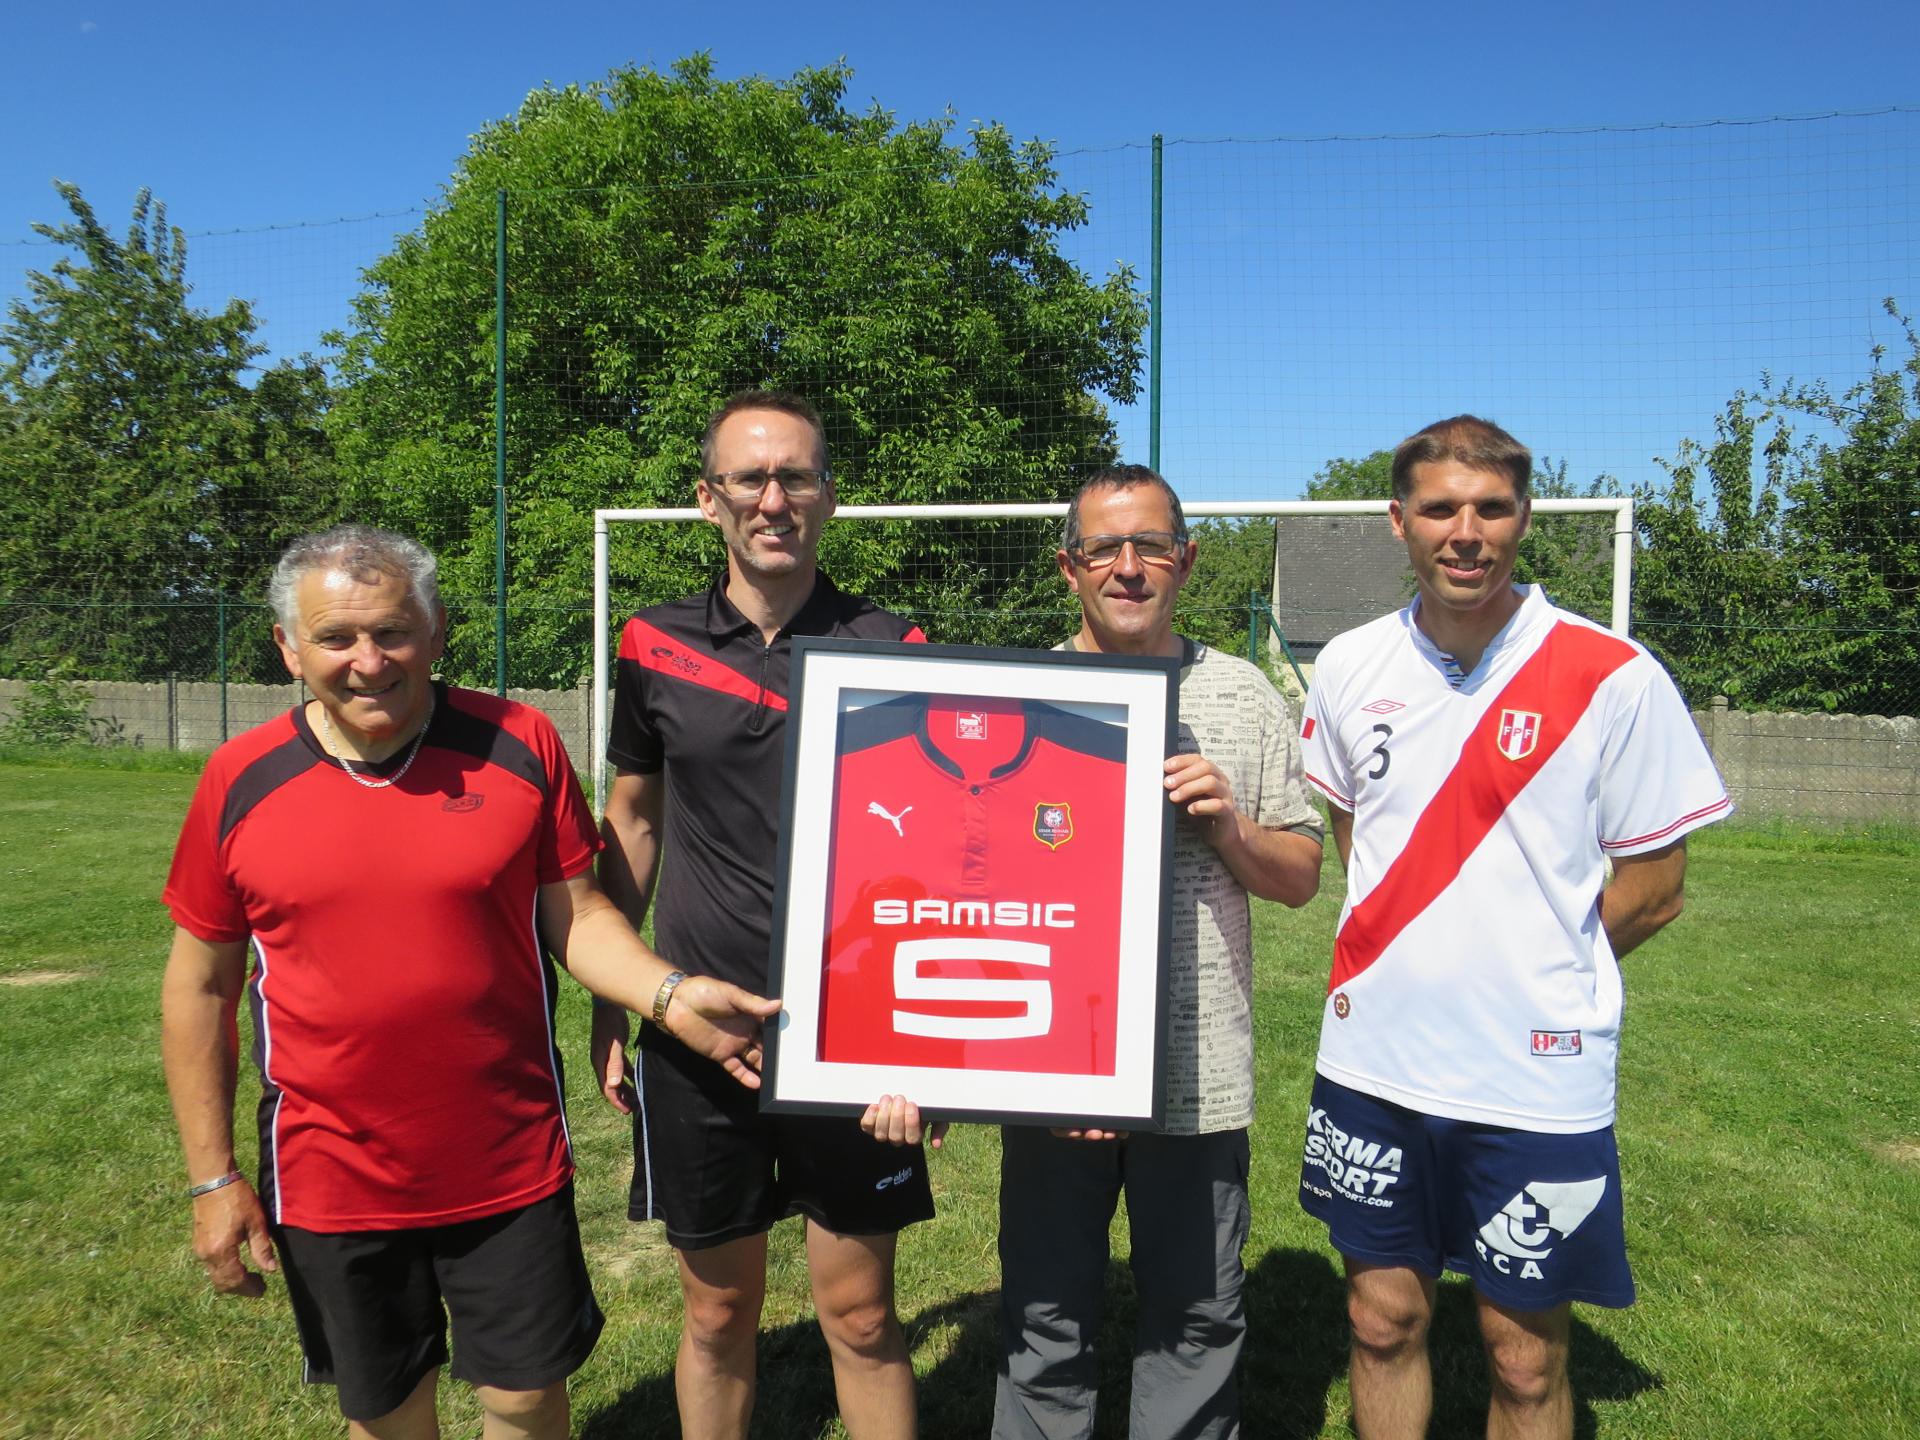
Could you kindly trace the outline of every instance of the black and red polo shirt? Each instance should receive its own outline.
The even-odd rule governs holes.
[[[720,581],[707,592],[643,610],[626,623],[619,650],[608,758],[619,771],[666,775],[667,799],[662,862],[653,909],[656,949],[673,964],[689,972],[713,975],[764,994],[767,984],[792,635],[808,635],[916,642],[926,639],[919,628],[860,597],[844,594],[821,572],[806,604],[769,644],[729,600]],[[653,1027],[642,1027],[643,1043],[657,1043]]]
[[[223,744],[208,761],[182,829],[163,898],[178,925],[209,943],[251,940],[255,1058],[261,1073],[259,1192],[275,1218],[290,1227],[337,1232],[436,1226],[508,1212],[553,1194],[573,1175],[552,1019],[555,979],[535,931],[538,888],[585,871],[601,841],[554,725],[535,709],[492,696],[436,684],[437,705],[413,764],[392,787],[369,791],[344,772],[296,710]],[[405,752],[364,768],[378,778],[398,771]]]

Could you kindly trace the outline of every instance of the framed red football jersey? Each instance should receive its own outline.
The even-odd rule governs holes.
[[[1171,814],[1160,777],[1173,747],[1177,660],[798,637],[794,647],[771,972],[784,1007],[768,1050],[763,1109],[855,1114],[883,1093],[902,1094],[944,1118],[1151,1128],[1161,1123]]]

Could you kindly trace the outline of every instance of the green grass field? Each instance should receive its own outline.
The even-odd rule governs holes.
[[[1687,916],[1627,962],[1629,1001],[1619,1132],[1640,1305],[1625,1312],[1577,1310],[1573,1359],[1579,1434],[1613,1437],[1886,1437],[1920,1434],[1920,1015],[1914,918],[1920,845],[1911,834],[1834,835],[1771,827],[1711,831],[1695,840]],[[109,770],[14,752],[0,754],[0,1424],[4,1437],[310,1436],[340,1433],[329,1391],[302,1388],[292,1326],[279,1285],[256,1304],[214,1297],[189,1251],[181,1171],[157,1057],[157,989],[169,924],[156,899],[193,776],[157,762]],[[1340,884],[1330,867],[1323,896],[1300,914],[1259,907],[1261,1114],[1256,1126],[1246,1433],[1256,1438],[1347,1435],[1344,1320],[1335,1258],[1294,1202],[1301,1124]],[[677,1295],[670,1255],[654,1229],[626,1223],[627,1132],[585,1084],[585,997],[572,985],[563,1012],[586,1241],[610,1327],[574,1388],[577,1433],[595,1438],[670,1434]],[[900,1301],[921,1378],[923,1433],[938,1440],[986,1433],[994,1359],[996,1135],[978,1127],[957,1130],[933,1166],[941,1216],[903,1240]],[[794,1438],[836,1433],[825,1351],[809,1319],[798,1229],[776,1231],[756,1435]],[[1444,1285],[1436,1336],[1437,1436],[1478,1434],[1486,1396],[1464,1291]],[[1130,1287],[1117,1227],[1100,1435],[1124,1435]],[[477,1433],[477,1410],[457,1386],[442,1395],[449,1435]],[[252,1079],[242,1077],[242,1162],[250,1165]]]

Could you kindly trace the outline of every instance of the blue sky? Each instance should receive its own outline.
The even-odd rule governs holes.
[[[225,283],[254,299],[275,345],[295,346],[342,317],[354,267],[411,217],[240,237],[216,233],[409,211],[433,200],[475,131],[543,83],[588,82],[627,60],[658,65],[707,48],[721,74],[785,74],[844,57],[856,70],[850,97],[913,118],[991,119],[1076,152],[1132,142],[1478,132],[1778,116],[1919,104],[1920,4],[1612,4],[1135,5],[506,5],[141,5],[79,1],[1,14],[0,295],[53,252],[21,245],[33,221],[61,218],[51,179],[74,180],[116,230],[137,188],[148,185],[195,241],[190,272],[209,303]],[[1748,132],[1298,146],[1280,152],[1290,178],[1250,205],[1247,180],[1277,152],[1214,145],[1169,150],[1169,366],[1166,463],[1187,467],[1196,496],[1291,495],[1320,460],[1390,442],[1440,408],[1487,408],[1584,473],[1646,478],[1649,457],[1708,427],[1718,400],[1765,368],[1846,381],[1871,344],[1898,336],[1872,307],[1889,285],[1920,309],[1912,243],[1920,120],[1910,117]],[[1062,166],[1102,205],[1102,185],[1123,190],[1083,240],[1087,264],[1142,260],[1134,151],[1100,152]],[[1780,190],[1762,215],[1739,197],[1749,168]],[[1544,161],[1562,188],[1533,204],[1533,169]],[[1363,239],[1377,246],[1365,273],[1342,259]],[[1122,422],[1130,451],[1144,449],[1141,420]],[[1264,329],[1234,332],[1235,317],[1259,314]]]

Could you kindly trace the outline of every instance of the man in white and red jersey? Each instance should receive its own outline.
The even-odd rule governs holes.
[[[835,503],[821,419],[806,400],[786,392],[752,391],[736,396],[714,414],[703,437],[696,500],[726,544],[727,574],[706,593],[644,610],[628,622],[621,641],[608,755],[615,770],[605,815],[607,887],[637,926],[654,898],[655,943],[674,964],[766,989],[792,636],[837,635],[892,641],[924,639],[917,627],[835,587],[816,565],[821,530]],[[608,1102],[634,1115],[635,1166],[629,1217],[662,1222],[678,1257],[685,1313],[674,1379],[683,1433],[698,1440],[744,1436],[754,1401],[758,1324],[765,1296],[768,1229],[785,1215],[804,1215],[814,1305],[830,1352],[842,1421],[853,1440],[913,1436],[916,1422],[911,1358],[892,1301],[897,1231],[934,1213],[923,1152],[908,1159],[866,1138],[853,1118],[762,1115],[710,1060],[652,1029],[642,1031],[637,1088],[627,1086],[627,1017],[604,1005],[595,1009],[593,1060]]]
[[[293,543],[271,583],[282,657],[314,698],[214,752],[184,824],[163,898],[177,923],[163,988],[162,1051],[193,1197],[195,1247],[217,1290],[259,1296],[264,1283],[242,1260],[284,1270],[310,1382],[334,1384],[352,1435],[392,1440],[438,1435],[433,1394],[451,1320],[453,1372],[477,1387],[488,1437],[568,1434],[566,1378],[590,1354],[603,1322],[586,1277],[572,1205],[572,1167],[553,1032],[551,951],[590,989],[626,1003],[644,1003],[670,974],[595,885],[590,866],[599,842],[554,726],[533,709],[432,680],[445,635],[432,555],[395,533],[346,524]],[[688,982],[654,1018],[755,1085],[760,1021],[778,1006],[706,977]],[[232,1138],[238,1001],[249,991],[261,1084],[258,1193],[238,1170]]]
[[[1173,605],[1197,557],[1175,492],[1147,466],[1119,465],[1089,477],[1073,498],[1056,560],[1082,607],[1082,625],[1067,649],[1181,658],[1177,752],[1165,761],[1164,786],[1178,814],[1171,891],[1165,1132],[1156,1135],[1004,1126],[1000,1203],[1001,1357],[993,1429],[996,1440],[1079,1440],[1093,1432],[1099,1366],[1094,1347],[1103,1308],[1110,1222],[1124,1190],[1137,1292],[1130,1432],[1135,1437],[1229,1437],[1239,1434],[1238,1361],[1245,1339],[1243,1247],[1248,1236],[1249,1127],[1253,1118],[1251,894],[1299,907],[1317,890],[1323,845],[1321,822],[1305,791],[1293,723],[1280,696],[1256,667],[1181,637],[1172,628]],[[869,1112],[866,1123],[889,1138],[910,1137],[920,1121],[916,1107],[897,1101]]]
[[[1512,583],[1517,547],[1529,524],[1531,454],[1501,428],[1469,415],[1429,425],[1396,449],[1390,515],[1416,575],[1417,595],[1408,608],[1335,638],[1319,656],[1302,730],[1308,777],[1325,795],[1348,883],[1325,1008],[1302,1172],[1301,1203],[1327,1225],[1346,1262],[1353,1336],[1350,1372],[1356,1430],[1365,1440],[1424,1435],[1432,1403],[1426,1340],[1438,1275],[1447,1268],[1470,1276],[1493,1381],[1489,1435],[1567,1437],[1573,1424],[1567,1365],[1570,1302],[1631,1304],[1613,1129],[1622,990],[1617,960],[1681,911],[1686,832],[1727,815],[1732,805],[1672,680],[1642,646],[1551,605],[1540,589]]]

